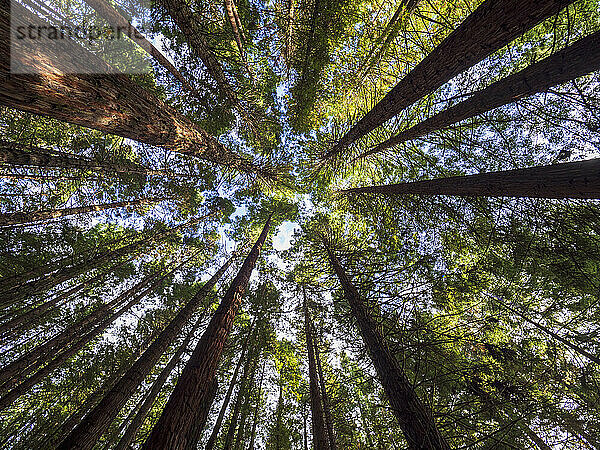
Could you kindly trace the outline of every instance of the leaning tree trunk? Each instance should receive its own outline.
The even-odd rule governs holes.
[[[348,189],[340,191],[345,194],[366,194],[399,195],[413,194],[424,195],[472,196],[504,197],[549,198],[570,198],[593,199],[600,198],[600,158],[589,160],[486,173],[402,183],[389,185],[366,186]]]
[[[129,424],[125,432],[117,444],[114,450],[126,450],[130,448],[130,444],[134,439],[140,427],[143,423],[148,413],[151,409],[169,376],[181,358],[183,354],[187,349],[188,344],[201,324],[204,318],[204,313],[199,318],[184,340],[154,381],[150,390],[145,397],[132,421]]]
[[[179,380],[150,436],[144,445],[144,449],[184,449],[188,443],[188,433],[195,424],[206,420],[210,404],[207,400],[210,396],[209,387],[213,385],[218,364],[237,312],[241,303],[241,299],[270,228],[271,217],[269,217],[260,236],[247,257],[220,304],[181,375]]]
[[[273,180],[278,177],[271,170],[256,165],[243,156],[232,151],[187,118],[157,98],[123,74],[111,74],[111,69],[105,62],[69,40],[48,41],[54,45],[44,46],[45,53],[40,55],[18,47],[18,40],[10,53],[10,45],[0,45],[0,104],[28,112],[53,118],[193,156],[242,172]],[[39,23],[39,19],[13,1],[12,8],[13,27]],[[2,0],[0,11],[0,34],[6,37],[9,33],[10,22],[8,0]],[[32,73],[8,75],[10,71],[10,62],[25,68]],[[104,74],[88,75],[89,67],[96,67]],[[61,57],[66,54],[73,56],[67,60]]]
[[[486,0],[471,14],[422,61],[410,72],[381,100],[346,133],[325,155],[327,159],[335,157],[352,143],[384,123],[424,96],[434,91],[455,76],[469,68],[506,45],[519,36],[539,23],[557,13],[575,0]]]
[[[53,371],[76,354],[96,337],[106,330],[113,322],[157,287],[168,274],[168,273],[156,280],[148,287],[139,292],[135,293],[128,303],[102,320],[95,328],[89,331],[86,330],[84,335],[65,349],[61,349],[58,355],[49,358],[50,362],[12,389],[0,399],[0,410],[7,407],[18,398],[42,380]]]
[[[243,345],[242,351],[233,374],[226,394],[218,416],[206,445],[205,450],[212,450],[214,447],[229,403],[232,395],[241,366],[248,348],[249,343],[251,339],[254,321],[248,331],[248,335]]]
[[[318,377],[315,358],[313,338],[312,333],[305,290],[303,286],[303,292],[304,298],[303,305],[305,320],[305,326],[306,344],[308,353],[309,381],[311,409],[313,444],[315,450],[327,450],[329,446],[326,428],[325,427],[321,396],[320,394]]]
[[[569,81],[600,69],[600,31],[582,39],[549,57],[542,60],[524,69],[517,73],[502,79],[479,91],[473,93],[471,97],[392,137],[362,154],[359,158],[380,152],[395,145],[414,139],[464,120],[537,93],[543,92],[555,85]]]
[[[42,168],[56,168],[86,170],[98,171],[108,173],[123,173],[147,175],[154,175],[163,174],[163,171],[148,169],[134,163],[121,163],[101,162],[79,155],[27,145],[19,143],[0,140],[0,164],[14,166],[30,166]]]
[[[182,329],[191,318],[198,308],[206,299],[217,283],[233,261],[233,257],[227,260],[196,294],[179,312],[152,344],[119,381],[104,397],[100,403],[94,408],[60,445],[60,449],[91,449],[111,424],[121,409],[151,371],[163,354],[175,340]]]
[[[84,0],[89,5],[102,17],[115,28],[127,29],[127,36],[135,36],[134,42],[138,45],[147,53],[159,64],[175,77],[186,89],[199,99],[202,100],[202,95],[195,89],[191,85],[185,78],[154,45],[143,36],[118,10],[113,7],[105,0]]]
[[[255,450],[254,442],[255,443],[256,432],[258,421],[258,414],[261,402],[261,396],[262,388],[264,373],[264,362],[262,367],[261,372],[257,394],[256,404],[254,410],[252,426],[250,438],[250,442],[247,450]],[[280,393],[281,396],[281,390]]]
[[[364,300],[351,282],[333,251],[324,239],[322,242],[334,271],[339,280],[369,354],[390,404],[393,413],[398,421],[410,448],[417,449],[439,449],[450,450],[449,446],[438,430],[430,413],[424,404],[420,400],[410,382],[396,359],[387,346],[381,333],[377,328],[377,324],[370,316]]]
[[[118,208],[123,208],[150,204],[166,200],[166,198],[141,198],[141,199],[108,203],[58,209],[50,210],[42,210],[27,212],[0,213],[0,227],[6,227],[43,221],[69,216]]]
[[[225,447],[224,450],[229,450],[231,449],[238,450],[245,434],[247,419],[251,402],[252,392],[255,386],[255,378],[256,372],[260,358],[262,347],[255,356],[252,370],[250,374],[250,378],[247,384],[247,389],[245,389],[244,402],[241,408],[241,415],[237,429],[237,433],[233,442],[233,446]]]
[[[329,441],[329,446],[330,450],[336,450],[337,446],[334,431],[329,399],[323,374],[321,360],[317,342],[313,337],[314,350],[320,389],[323,404],[323,408],[325,423],[326,424]],[[314,332],[314,326],[309,317],[309,325]]]

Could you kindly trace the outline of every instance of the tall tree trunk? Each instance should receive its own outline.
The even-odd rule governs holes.
[[[0,51],[0,104],[28,112],[61,120],[193,156],[242,172],[273,180],[278,177],[270,169],[256,165],[245,157],[232,151],[187,118],[154,96],[123,74],[110,74],[111,68],[97,57],[71,41],[58,39],[50,42],[55,46],[44,46],[44,54],[40,55],[19,47],[17,39],[9,56],[10,45],[2,45]],[[2,0],[0,11],[0,34],[7,37],[10,27],[9,11],[12,11],[13,27],[40,23],[39,19],[17,3],[13,3],[11,8]],[[10,74],[9,62],[26,68],[35,74]],[[87,75],[90,66],[107,72],[101,75]],[[63,58],[64,54],[73,55],[67,59]]]
[[[125,432],[115,448],[115,450],[126,450],[130,448],[130,444],[134,439],[137,432],[154,404],[157,397],[169,376],[181,358],[182,354],[185,352],[190,341],[201,324],[205,315],[202,314],[172,357],[154,381],[151,388]]]
[[[229,403],[235,386],[238,374],[244,360],[252,334],[252,331],[254,327],[254,321],[248,331],[248,335],[243,345],[242,351],[233,374],[226,394],[211,434],[206,445],[205,450],[212,450],[215,444]]]
[[[224,4],[227,16],[241,57],[244,58],[244,49],[242,41],[243,41],[243,31],[240,25],[239,17],[237,15],[236,8],[235,4],[233,0],[224,0]]]
[[[304,297],[303,304],[305,320],[305,327],[306,343],[308,354],[309,380],[311,407],[312,428],[313,440],[313,446],[315,450],[327,450],[329,446],[327,434],[325,426],[322,405],[322,401],[319,389],[319,384],[314,351],[314,346],[307,301],[305,289],[303,286],[303,295]]]
[[[225,295],[182,373],[180,378],[149,438],[144,445],[144,449],[183,449],[188,443],[188,433],[199,416],[208,416],[207,399],[210,395],[209,388],[213,383],[224,345],[228,337],[236,315],[241,303],[241,299],[270,228],[271,217],[269,217],[260,236],[247,257]],[[198,409],[202,406],[203,410]]]
[[[91,449],[111,424],[121,409],[148,375],[164,353],[175,340],[183,328],[191,318],[198,308],[206,299],[214,287],[233,261],[233,256],[208,280],[196,294],[179,312],[152,344],[119,381],[105,396],[102,400],[83,420],[61,444],[58,448],[65,449]]]
[[[327,430],[329,445],[330,450],[336,450],[337,446],[335,436],[333,425],[333,421],[331,413],[329,398],[326,387],[325,379],[323,375],[321,360],[317,340],[313,338],[314,350],[320,389],[323,404],[323,408],[325,423]],[[309,326],[314,330],[314,326],[309,316]]]
[[[140,198],[142,199],[115,202],[67,208],[50,210],[42,210],[27,212],[0,213],[0,227],[6,227],[23,224],[49,220],[72,215],[77,215],[92,212],[96,212],[110,209],[132,207],[142,205],[146,205],[166,200],[166,198]]]
[[[498,296],[489,293],[485,293],[486,295],[494,300],[503,307],[527,322],[533,325],[540,330],[568,347],[596,364],[600,364],[600,358],[577,345],[564,338],[550,329],[531,319],[516,309],[510,306]]]
[[[159,64],[175,77],[186,89],[199,99],[202,100],[202,95],[196,89],[195,90],[185,78],[154,45],[145,38],[118,10],[113,7],[105,0],[85,0],[85,2],[95,10],[102,17],[114,27],[117,29],[127,30],[128,37],[134,36],[133,41],[138,45],[147,53]]]
[[[361,334],[391,407],[393,413],[397,419],[410,448],[415,449],[439,449],[450,450],[449,446],[439,432],[430,413],[420,400],[396,359],[387,346],[375,322],[370,316],[364,300],[351,282],[333,251],[324,238],[322,242],[334,271],[339,280]]]
[[[165,231],[159,232],[119,248],[93,256],[93,258],[78,264],[60,269],[54,273],[50,273],[38,279],[26,282],[25,284],[18,282],[0,292],[0,298],[6,298],[6,301],[11,303],[2,303],[1,307],[28,297],[46,291],[64,282],[96,268],[110,261],[118,260],[133,253],[138,252],[148,246],[159,242],[169,236],[214,215],[217,211],[212,211],[206,215],[196,218]]]
[[[148,169],[142,166],[132,163],[113,163],[99,162],[79,155],[27,145],[15,142],[11,142],[0,140],[0,164],[15,166],[30,166],[42,168],[57,168],[87,170],[98,171],[108,173],[124,173],[148,175],[154,175],[163,174],[162,171]]]
[[[410,72],[339,140],[325,156],[328,159],[336,156],[352,143],[384,123],[424,96],[434,91],[455,76],[469,68],[506,45],[525,32],[570,4],[573,0],[486,0],[471,14],[422,61]]]
[[[0,410],[4,409],[57,368],[76,354],[84,347],[96,337],[106,330],[113,322],[157,287],[169,274],[169,272],[156,280],[149,286],[139,292],[134,293],[130,301],[101,321],[96,327],[89,331],[85,330],[85,334],[80,339],[73,342],[67,347],[60,350],[58,355],[51,357],[49,362],[44,366],[12,389],[0,399]]]
[[[571,198],[594,199],[600,198],[600,158],[589,160],[486,173],[402,183],[389,185],[367,186],[343,190],[343,194],[371,194],[394,195],[416,194],[421,195],[476,196],[501,197],[558,198]]]
[[[244,398],[244,402],[241,409],[241,416],[238,427],[232,449],[237,450],[240,448],[243,438],[245,434],[247,420],[251,402],[252,392],[255,387],[255,379],[256,371],[260,357],[261,353],[259,352],[256,356],[254,360],[253,368],[252,369]]]
[[[395,145],[414,139],[464,120],[516,101],[522,98],[545,91],[551,87],[571,80],[600,69],[600,31],[580,40],[549,57],[529,66],[519,72],[498,81],[483,89],[473,93],[471,97],[392,137],[359,156],[361,158],[380,152]]]
[[[100,272],[90,279],[85,280],[55,296],[49,300],[5,322],[0,325],[0,342],[1,342],[19,332],[25,327],[31,327],[35,325],[37,319],[44,315],[50,309],[60,304],[64,300],[81,291],[85,288],[91,289],[97,282],[121,266],[130,261],[128,258],[112,266],[105,270]]]
[[[230,420],[223,446],[223,450],[231,450],[241,408],[243,399],[246,394],[248,381],[253,364],[252,363],[259,351],[258,347],[255,342],[252,349],[248,354],[240,380],[240,383]]]
[[[250,437],[250,442],[247,450],[255,450],[255,443],[256,431],[258,423],[258,413],[260,408],[261,402],[262,388],[264,373],[265,366],[263,362],[257,393],[256,404],[254,410],[252,426]]]

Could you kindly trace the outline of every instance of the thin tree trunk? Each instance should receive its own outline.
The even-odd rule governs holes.
[[[233,152],[173,108],[167,105],[131,80],[127,75],[109,73],[112,69],[97,57],[71,41],[58,39],[50,42],[55,46],[44,46],[45,55],[34,54],[27,49],[13,46],[9,56],[10,45],[3,45],[0,49],[0,71],[4,74],[0,78],[0,104],[28,112],[61,120],[200,158],[242,172],[273,180],[278,177],[269,169],[258,166],[240,154]],[[17,3],[12,5],[13,27],[41,23],[39,19]],[[8,0],[2,0],[3,5],[0,9],[0,34],[7,36],[10,28]],[[25,74],[10,73],[9,61],[32,72]],[[95,67],[107,73],[100,75],[86,75],[90,67]],[[65,54],[72,55],[67,59],[63,58]]]
[[[252,365],[253,359],[258,351],[258,347],[255,343],[252,350],[248,353],[240,381],[240,385],[236,397],[229,424],[223,446],[223,450],[230,450],[233,443],[234,436],[238,421],[239,414],[241,409],[243,399],[246,394],[246,389]]]
[[[330,450],[336,450],[337,446],[335,436],[333,425],[333,421],[330,408],[330,404],[322,369],[321,359],[316,339],[313,339],[314,351],[321,395],[323,403],[323,408],[325,423],[327,430],[329,445]],[[314,326],[309,316],[309,325],[314,331]]]
[[[328,159],[336,156],[352,143],[384,123],[421,98],[437,89],[452,78],[487,57],[539,23],[555,14],[574,1],[572,0],[486,0],[410,72],[339,140],[325,156]]]
[[[551,198],[571,198],[594,199],[600,198],[600,158],[589,160],[486,173],[410,182],[388,185],[369,186],[347,189],[340,192],[347,194],[366,194],[397,195],[414,194],[425,195],[474,196],[503,197]]]
[[[124,173],[148,175],[162,175],[163,171],[148,169],[142,166],[132,163],[111,163],[99,162],[79,155],[22,144],[15,142],[11,142],[0,140],[0,164],[15,166],[30,166],[44,168],[57,168],[100,171],[107,173]]]
[[[515,314],[527,322],[533,325],[537,328],[568,347],[572,350],[588,359],[596,364],[600,364],[600,358],[577,345],[576,345],[544,326],[528,317],[516,309],[510,306],[499,297],[488,293],[484,293],[489,297],[493,299],[503,307],[509,311]]]
[[[223,349],[241,302],[241,299],[270,228],[271,217],[269,217],[260,236],[242,265],[238,273],[225,294],[222,301],[197,345],[163,411],[149,438],[144,445],[144,449],[183,449],[188,443],[188,433],[199,417],[208,416],[207,399],[210,395],[208,387],[212,385]]]
[[[202,100],[202,95],[190,85],[190,84],[185,78],[154,45],[150,42],[116,9],[105,0],[84,0],[89,5],[102,17],[114,27],[117,29],[127,30],[127,34],[138,45],[147,53],[159,64],[175,77],[188,91],[194,94],[198,99]]]
[[[120,440],[114,450],[125,450],[129,449],[130,444],[134,439],[140,427],[143,423],[148,413],[154,404],[158,395],[162,389],[166,381],[187,348],[188,344],[195,334],[196,331],[202,323],[204,317],[204,313],[198,320],[185,339],[154,381],[151,388],[137,412]]]
[[[70,344],[70,346],[61,350],[59,354],[51,359],[48,364],[44,366],[12,389],[0,399],[0,410],[4,409],[35,385],[41,381],[54,370],[77,353],[93,339],[106,330],[113,322],[157,287],[169,274],[168,273],[155,280],[151,285],[140,292],[134,294],[130,301],[116,311],[105,318],[93,329],[85,334],[82,338]]]
[[[239,51],[242,58],[244,57],[244,50],[242,42],[242,29],[238,26],[239,20],[234,11],[235,5],[232,0],[224,0],[224,4],[228,19],[233,32],[236,43]]]
[[[255,443],[256,432],[258,421],[258,412],[260,407],[261,401],[262,388],[264,373],[265,364],[263,364],[261,371],[260,379],[258,388],[257,393],[256,404],[254,409],[253,422],[251,432],[250,442],[247,450],[255,450],[254,442]]]
[[[392,137],[359,156],[361,158],[380,152],[395,145],[414,139],[464,120],[516,101],[522,98],[545,91],[555,85],[564,83],[597,70],[600,68],[600,31],[580,40],[549,57],[529,66],[517,73],[497,81],[486,88],[473,93],[471,97]]]
[[[0,325],[0,335],[2,340],[22,330],[23,326],[32,326],[38,318],[44,315],[45,312],[58,305],[64,300],[79,292],[85,288],[91,289],[94,284],[109,274],[129,261],[129,259],[126,259],[97,274],[93,277],[78,284],[47,301],[35,307],[24,313],[20,314],[12,319],[5,322]]]
[[[55,272],[46,275],[39,279],[29,281],[24,284],[18,283],[0,293],[0,298],[5,298],[6,302],[1,305],[2,307],[28,297],[48,290],[68,280],[76,277],[100,266],[110,261],[114,261],[139,251],[151,244],[156,244],[170,235],[186,228],[214,215],[217,211],[213,211],[203,216],[191,220],[173,228],[147,237],[114,250],[96,255],[91,259],[76,265],[62,268]]]
[[[393,413],[397,419],[410,448],[417,449],[439,449],[450,450],[449,446],[439,432],[430,413],[420,400],[396,359],[387,346],[382,335],[378,330],[376,322],[370,317],[364,300],[351,282],[333,251],[323,238],[322,242],[334,271],[340,281],[363,340],[366,346],[389,402]]]
[[[218,416],[208,441],[204,450],[212,450],[215,444],[229,403],[236,383],[237,377],[249,345],[251,338],[254,322],[253,323],[248,331],[248,335],[243,346],[242,351],[233,374],[225,397]]]
[[[105,396],[102,400],[83,420],[61,444],[58,448],[63,449],[91,449],[111,424],[121,409],[148,375],[164,353],[175,340],[183,328],[199,307],[206,299],[214,287],[233,261],[233,256],[207,281],[191,300],[185,305],[152,344],[119,381]]]
[[[101,211],[109,209],[123,208],[150,204],[166,200],[166,198],[141,198],[141,199],[83,206],[49,210],[42,210],[27,212],[0,213],[0,227],[8,227],[16,225],[36,222],[49,220],[68,216]]]
[[[322,405],[322,401],[319,389],[319,384],[314,351],[314,347],[307,302],[306,297],[305,289],[303,286],[303,291],[304,299],[303,304],[305,320],[305,327],[306,343],[308,354],[309,380],[311,407],[312,428],[313,440],[313,446],[315,450],[327,450],[329,447],[327,434],[325,426]]]
[[[241,418],[240,418],[236,436],[234,440],[233,449],[238,450],[242,442],[244,435],[245,435],[246,423],[248,416],[250,405],[251,400],[252,392],[255,386],[255,379],[256,371],[260,357],[260,351],[255,358],[248,385],[244,398],[244,402],[241,409]]]

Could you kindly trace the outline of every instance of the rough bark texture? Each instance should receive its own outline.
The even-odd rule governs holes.
[[[42,55],[14,48],[11,55],[20,65],[37,70],[40,74],[9,74],[9,45],[0,45],[0,104],[33,113],[80,125],[200,158],[239,171],[272,179],[277,177],[271,171],[258,166],[244,157],[230,150],[191,121],[135,83],[127,75],[115,74],[83,75],[92,60],[95,66],[102,67],[108,72],[109,67],[92,54],[68,40],[49,41],[56,44],[55,48]],[[27,27],[27,23],[38,23],[39,19],[17,4],[13,4],[15,24]],[[7,35],[9,27],[9,8],[3,6],[0,10],[0,34]],[[72,55],[70,61],[65,61],[64,55]]]
[[[244,343],[241,354],[229,384],[228,390],[224,399],[214,426],[212,432],[206,445],[205,450],[212,450],[214,447],[229,403],[236,383],[239,372],[241,368],[244,357],[247,351],[250,340],[251,340],[253,324]]]
[[[306,343],[308,354],[309,380],[313,442],[313,446],[315,450],[326,450],[329,448],[327,432],[325,426],[322,403],[319,387],[318,377],[315,358],[313,339],[305,291],[303,304],[305,320],[305,327]]]
[[[468,196],[548,198],[571,198],[594,199],[600,198],[600,158],[589,160],[488,173],[386,185],[359,187],[341,191],[346,194],[365,194],[399,195],[408,194],[433,195]]]
[[[197,345],[164,409],[158,422],[153,429],[143,448],[148,449],[184,449],[188,443],[188,433],[199,418],[208,416],[208,408],[211,404],[207,400],[211,395],[210,388],[213,384],[219,361],[241,302],[241,298],[247,286],[251,274],[269,230],[271,219],[269,217],[260,236],[242,265],[205,331]]]
[[[408,129],[379,144],[372,149],[364,153],[361,157],[367,156],[381,151],[398,144],[414,139],[464,120],[537,93],[543,92],[549,88],[595,71],[600,68],[600,31],[578,41],[574,44],[541,61],[530,66],[517,73],[502,79],[481,90],[474,93],[470,98],[451,107]]]
[[[234,258],[230,258],[202,287],[196,294],[181,310],[144,353],[118,382],[105,396],[102,400],[83,420],[61,444],[58,448],[65,449],[91,449],[110,425],[121,409],[151,371],[163,354],[175,340],[182,329],[191,318],[200,305],[204,302],[209,294],[213,289],[217,282],[232,263]]]
[[[100,162],[80,155],[37,147],[18,143],[0,140],[0,164],[15,166],[30,166],[44,168],[60,168],[69,169],[90,170],[111,173],[115,173],[113,172],[149,175],[162,175],[163,171],[148,169],[142,166],[131,163],[110,163]]]
[[[376,128],[424,96],[438,88],[455,76],[487,57],[542,21],[558,12],[575,0],[486,0],[470,15],[421,62],[410,72],[372,109],[349,130],[327,154],[325,158],[332,158],[352,143]]]
[[[141,291],[134,294],[130,301],[113,313],[103,319],[95,328],[90,331],[85,333],[82,337],[74,342],[68,347],[61,349],[57,356],[51,357],[49,363],[30,376],[12,389],[0,399],[0,410],[4,409],[57,368],[76,354],[86,345],[103,332],[119,317],[154,289],[168,274],[167,274],[155,281],[152,285]]]
[[[364,300],[351,282],[333,251],[324,239],[323,244],[327,252],[331,264],[338,278],[357,324],[359,331],[367,349],[392,410],[400,426],[411,449],[439,449],[450,450],[449,446],[439,432],[430,413],[420,400],[396,359],[387,346],[375,322],[370,316]]]
[[[30,212],[22,212],[0,213],[0,227],[3,227],[49,220],[68,216],[100,211],[111,209],[128,207],[151,204],[165,200],[165,198],[144,198],[135,200],[91,205],[50,210],[41,210]]]

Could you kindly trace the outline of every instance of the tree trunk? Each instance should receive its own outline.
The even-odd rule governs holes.
[[[187,303],[144,353],[118,382],[105,396],[102,400],[83,420],[61,444],[58,448],[65,449],[91,449],[111,424],[121,409],[148,375],[164,353],[175,340],[180,332],[209,294],[233,261],[233,256],[207,281],[191,300]]]
[[[50,40],[54,47],[44,46],[45,54],[39,55],[19,47],[17,39],[9,56],[10,45],[3,45],[0,50],[0,104],[28,112],[53,118],[193,156],[242,172],[273,180],[278,177],[270,170],[256,165],[240,154],[233,152],[173,108],[164,103],[123,74],[110,74],[111,68],[97,57],[69,40]],[[12,4],[13,27],[41,23],[39,19],[17,3]],[[10,21],[7,0],[2,0],[3,5],[0,9],[0,33],[8,36]],[[9,61],[26,69],[31,73],[21,74],[10,73]],[[86,74],[91,66],[106,73],[92,75]],[[67,60],[65,54],[73,56]]]
[[[522,98],[545,91],[551,87],[571,80],[600,69],[600,31],[582,39],[549,57],[529,66],[517,73],[502,79],[479,91],[473,93],[471,97],[392,137],[359,156],[361,158],[380,152],[395,145],[414,139],[464,120],[516,101]]]
[[[248,416],[251,400],[252,392],[255,386],[255,379],[256,371],[261,354],[259,350],[259,352],[255,358],[248,385],[248,387],[246,390],[244,398],[244,402],[241,409],[241,418],[240,418],[236,436],[234,441],[233,448],[234,450],[238,450],[240,448],[243,438],[245,434],[246,427],[246,423]]]
[[[169,274],[169,272],[156,280],[148,287],[140,292],[134,294],[130,301],[115,312],[106,317],[93,329],[89,331],[85,330],[85,335],[77,341],[71,343],[69,347],[60,350],[57,356],[53,357],[48,364],[43,367],[16,386],[0,399],[0,410],[4,409],[35,385],[57,368],[77,353],[93,339],[107,329],[114,321],[157,287]]]
[[[243,32],[240,26],[239,18],[236,13],[235,9],[235,5],[233,0],[224,0],[224,4],[228,19],[233,32],[238,49],[243,60],[244,57],[244,50],[242,40],[243,42],[242,34]]]
[[[450,450],[449,446],[439,432],[430,413],[420,400],[396,359],[387,346],[374,320],[370,317],[364,300],[351,282],[326,240],[321,240],[328,255],[332,267],[339,280],[370,356],[389,402],[393,413],[397,419],[410,448],[415,449],[439,449]]]
[[[27,212],[0,213],[0,227],[8,227],[16,225],[36,222],[49,220],[72,215],[77,215],[92,212],[96,212],[110,209],[132,207],[142,205],[146,205],[166,200],[166,198],[141,198],[141,199],[108,203],[58,209],[50,210],[42,210]]]
[[[245,290],[261,249],[266,239],[270,227],[271,217],[269,217],[260,236],[247,257],[225,295],[182,373],[178,382],[149,438],[144,445],[144,449],[184,449],[187,444],[188,433],[199,416],[208,416],[207,405],[207,399],[210,395],[208,387],[212,385],[224,345],[228,337]]]
[[[384,123],[421,98],[437,89],[452,78],[484,59],[539,23],[557,13],[574,0],[486,0],[471,14],[406,76],[341,138],[324,157],[333,158],[355,141]]]
[[[113,7],[105,0],[84,0],[90,6],[111,25],[116,29],[120,29],[127,30],[127,35],[130,37],[134,36],[133,41],[138,45],[147,53],[159,64],[175,77],[188,91],[194,94],[198,99],[202,100],[202,95],[190,85],[190,84],[185,78],[154,45],[145,38],[125,17],[121,15],[119,11]]]
[[[212,432],[206,445],[205,450],[212,450],[215,444],[229,403],[236,383],[237,377],[249,345],[251,338],[254,322],[253,323],[248,331],[248,335],[244,343],[242,351],[231,379],[228,389]]]
[[[306,297],[305,289],[303,286],[303,291],[304,299],[303,304],[305,320],[305,327],[306,343],[308,354],[309,380],[311,407],[312,428],[313,440],[313,446],[315,450],[327,450],[329,447],[327,434],[325,426],[322,405],[322,401],[319,389],[319,385],[314,350],[314,346]]]
[[[0,339],[4,340],[9,337],[22,330],[24,326],[33,326],[36,320],[42,316],[50,309],[58,305],[64,300],[81,291],[85,288],[91,289],[95,283],[99,281],[115,270],[119,267],[130,261],[130,259],[126,259],[97,274],[93,277],[78,284],[47,301],[35,307],[24,313],[18,315],[0,325]]]
[[[248,448],[248,450],[255,450],[255,442],[256,432],[258,421],[258,413],[260,406],[261,400],[262,386],[264,374],[264,362],[261,371],[260,379],[258,388],[257,393],[256,405],[255,405],[252,425],[250,441]]]
[[[79,155],[36,147],[8,141],[0,140],[0,163],[4,165],[19,166],[31,166],[43,168],[57,168],[87,170],[99,171],[109,173],[124,173],[148,175],[154,175],[163,174],[163,171],[152,170],[133,163],[112,163],[98,162],[88,158]]]
[[[389,185],[368,186],[348,189],[341,191],[345,194],[371,194],[394,195],[416,194],[421,195],[476,196],[501,197],[557,198],[571,198],[594,199],[600,198],[600,158],[589,160],[486,173],[402,183]]]
[[[236,397],[230,421],[223,446],[223,450],[231,450],[240,412],[243,398],[246,394],[248,380],[249,378],[253,360],[258,352],[258,348],[255,343],[252,350],[248,354],[240,380],[240,385]]]
[[[130,443],[134,440],[135,436],[155,402],[158,395],[162,389],[166,381],[178,362],[180,361],[182,354],[186,351],[188,344],[203,321],[204,313],[198,320],[185,339],[154,381],[151,388],[140,407],[114,450],[126,450],[130,448]]]
[[[330,404],[325,382],[325,379],[323,375],[321,360],[317,342],[314,338],[313,340],[315,359],[316,361],[318,378],[323,405],[324,418],[328,436],[330,450],[336,450],[337,446],[333,426],[333,421],[330,408]],[[314,326],[309,316],[309,326],[314,330]]]

